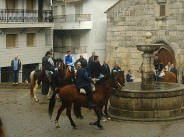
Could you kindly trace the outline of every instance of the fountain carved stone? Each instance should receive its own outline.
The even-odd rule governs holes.
[[[146,40],[145,44],[141,45],[137,45],[137,49],[140,51],[145,52],[142,54],[143,60],[141,67],[142,81],[141,88],[144,89],[153,89],[155,85],[154,75],[155,75],[154,71],[153,70],[154,66],[153,68],[153,58],[154,54],[153,53],[159,49],[161,45],[162,44],[152,44],[152,35],[149,31],[146,35]]]
[[[141,67],[142,81],[141,83],[128,83],[119,91],[115,91],[113,95],[111,96],[110,101],[110,105],[109,110],[111,117],[116,119],[123,120],[146,121],[161,121],[179,119],[184,118],[184,85],[176,83],[157,83],[160,87],[155,86],[153,66],[153,60],[154,52],[160,48],[161,44],[152,44],[151,33],[146,33],[146,40],[145,44],[137,45],[138,50],[143,52],[143,59]]]

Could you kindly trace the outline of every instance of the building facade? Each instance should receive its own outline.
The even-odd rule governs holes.
[[[115,2],[118,0],[54,0],[53,6],[54,10],[54,49],[55,57],[60,58],[58,57],[63,58],[66,53],[67,50],[71,50],[74,55],[76,59],[79,58],[79,54],[83,54],[87,59],[90,55],[94,50],[98,56],[99,55],[101,61],[105,60],[105,53],[106,25],[107,21],[106,14],[104,14],[104,12],[107,8]]]
[[[178,69],[178,75],[181,80],[181,73],[184,66],[184,38],[183,40],[184,32],[184,0],[138,0],[119,0],[116,4],[111,7],[106,11],[107,15],[107,22],[106,53],[106,58],[112,67],[115,62],[119,63],[126,73],[128,69],[132,68],[138,77],[140,76],[138,72],[142,61],[141,53],[136,48],[136,44],[145,44],[145,36],[146,32],[151,32],[153,36],[153,43],[161,43],[164,45],[154,54],[158,54],[160,58],[165,66],[169,61],[172,63],[176,64],[176,68]]]
[[[10,81],[10,62],[17,54],[22,63],[22,68],[20,72],[20,77],[19,81],[21,82],[29,78],[29,74],[33,69],[38,68],[42,58],[47,50],[51,50],[53,47],[53,29],[54,25],[53,22],[51,6],[49,0],[1,0],[0,3],[0,43],[1,41],[0,48],[0,70],[1,81],[4,82]]]

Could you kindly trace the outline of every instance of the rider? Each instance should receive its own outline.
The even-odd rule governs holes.
[[[87,101],[88,101],[87,103],[88,107],[94,107],[95,105],[93,103],[93,99],[91,87],[91,82],[95,82],[95,79],[92,78],[88,76],[88,73],[86,69],[81,67],[81,63],[79,61],[77,64],[77,71],[76,82],[76,86],[78,89],[83,88],[85,89],[87,97]]]
[[[65,55],[64,60],[64,62],[67,66],[71,72],[72,74],[72,80],[74,77],[74,64],[75,60],[73,56],[71,55],[71,51],[67,51],[67,55]]]
[[[51,82],[51,78],[52,74],[54,77],[56,74],[56,70],[54,66],[54,62],[52,57],[52,53],[49,51],[47,51],[45,55],[42,59],[42,66],[44,70],[45,68],[45,72],[49,80],[49,82]]]

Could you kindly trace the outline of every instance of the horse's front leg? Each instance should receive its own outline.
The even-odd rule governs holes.
[[[47,98],[50,99],[51,97],[52,90],[50,86],[49,88],[49,92],[48,90]]]
[[[35,102],[39,102],[39,100],[36,94],[38,87],[38,80],[37,82],[36,80],[35,85],[33,89],[33,92],[34,96],[33,94]]]
[[[57,128],[61,127],[59,126],[59,122],[58,121],[61,114],[66,107],[64,103],[62,103],[62,104],[58,110],[58,112],[55,120],[56,128]]]
[[[103,127],[100,122],[101,120],[101,107],[95,107],[94,110],[97,116],[97,121],[93,123],[90,123],[90,125],[97,125],[98,128],[103,129]]]

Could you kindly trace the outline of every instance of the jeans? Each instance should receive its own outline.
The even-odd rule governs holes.
[[[18,70],[14,70],[14,78],[13,82],[18,82],[19,71]]]

